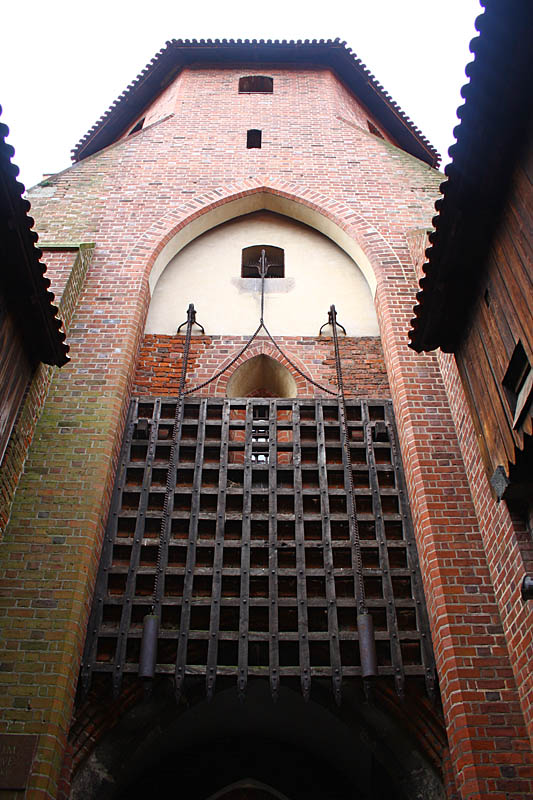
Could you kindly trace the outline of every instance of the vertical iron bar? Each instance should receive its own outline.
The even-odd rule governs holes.
[[[229,400],[225,400],[223,404],[222,415],[219,474],[218,483],[217,512],[213,564],[213,576],[207,663],[206,683],[208,700],[212,699],[215,690],[219,627],[220,627],[220,610],[225,524],[227,479],[230,411],[231,404]]]
[[[264,317],[264,297],[265,279],[268,269],[266,258],[266,253],[264,249],[261,252],[259,267],[259,271],[261,278],[261,302],[260,321],[260,325],[264,324],[263,323]]]
[[[196,547],[198,532],[198,523],[200,504],[206,421],[207,413],[207,400],[203,399],[200,403],[199,409],[197,441],[192,491],[188,541],[181,611],[180,628],[175,671],[175,689],[177,700],[180,698],[184,683],[191,612],[194,571],[196,559]]]
[[[338,386],[339,417],[343,447],[343,460],[345,476],[345,485],[347,496],[347,509],[352,550],[352,566],[354,573],[354,586],[357,605],[357,617],[358,639],[361,664],[361,670],[363,678],[374,677],[377,673],[377,661],[372,617],[369,613],[366,605],[363,573],[361,548],[354,489],[350,434],[348,426],[347,413],[337,329],[337,318],[335,306],[333,304],[330,308],[330,316],[334,343],[336,371]]]
[[[131,620],[133,598],[135,594],[136,581],[145,527],[146,515],[152,478],[152,469],[158,435],[161,409],[161,399],[157,398],[154,403],[147,454],[144,467],[142,485],[141,489],[133,539],[119,627],[119,635],[115,655],[113,675],[113,691],[115,698],[120,694],[127,643],[127,637]]]
[[[250,564],[251,516],[252,499],[251,495],[252,477],[252,444],[253,422],[253,402],[247,399],[246,406],[244,457],[243,504],[241,546],[241,571],[240,594],[239,627],[238,656],[238,679],[237,683],[239,697],[242,701],[245,696],[247,683],[248,671],[249,608]]]
[[[164,503],[156,569],[156,575],[154,583],[153,605],[155,614],[160,618],[162,599],[164,595],[165,577],[168,560],[168,550],[171,533],[172,517],[174,506],[174,499],[182,431],[184,404],[182,395],[177,401],[174,425],[173,440],[171,446],[167,476],[166,494]]]
[[[161,604],[164,593],[165,576],[168,560],[168,550],[171,533],[171,523],[174,505],[174,497],[176,485],[176,476],[182,428],[184,405],[184,392],[192,330],[195,319],[195,310],[192,303],[188,305],[187,316],[187,325],[182,358],[182,364],[170,451],[165,493],[164,498],[153,588],[151,613],[145,616],[143,623],[143,631],[141,643],[139,665],[139,675],[143,678],[153,678],[155,673],[157,658],[157,644],[161,612]]]
[[[172,439],[169,456],[169,461],[158,551],[156,571],[153,592],[153,610],[156,616],[160,617],[161,599],[164,593],[165,572],[168,560],[168,548],[171,531],[171,522],[174,505],[174,498],[182,430],[184,406],[184,392],[192,330],[195,319],[195,310],[192,303],[188,305],[187,318],[187,325],[182,360],[182,366],[175,413]]]
[[[305,542],[301,456],[300,417],[300,404],[295,400],[292,405],[293,460],[294,478],[294,506],[295,528],[297,601],[298,607],[298,630],[300,665],[302,692],[305,700],[309,699],[311,686],[310,659],[308,632],[307,595],[305,564]]]
[[[269,629],[270,636],[269,649],[269,663],[271,694],[274,700],[278,699],[279,689],[279,631],[278,608],[278,564],[277,541],[277,405],[275,400],[271,400],[269,404],[269,447],[268,470],[269,498]]]
[[[318,461],[318,469],[321,507],[323,556],[326,592],[329,642],[333,689],[336,702],[340,705],[341,699],[342,675],[336,597],[330,518],[325,433],[322,401],[316,400],[316,412]]]
[[[96,656],[99,630],[102,623],[104,600],[107,590],[109,568],[112,564],[113,548],[116,539],[119,511],[121,507],[122,497],[138,408],[138,399],[131,400],[127,416],[124,437],[119,457],[118,466],[104,539],[99,570],[97,578],[91,614],[87,631],[87,636],[81,668],[81,680],[80,684],[82,695],[86,695],[90,688],[93,667]]]
[[[352,558],[354,566],[355,590],[358,607],[358,613],[366,613],[365,592],[362,567],[362,559],[354,490],[349,431],[347,421],[347,410],[346,406],[341,361],[337,330],[336,310],[334,304],[330,308],[330,315],[334,345],[338,390],[339,416],[343,455],[343,462],[345,474],[345,486],[347,498],[347,509],[352,547]]]
[[[391,656],[397,694],[403,699],[405,679],[398,629],[388,554],[383,515],[372,436],[372,427],[369,417],[368,407],[366,401],[361,401],[361,413],[372,497],[372,504],[375,523],[376,538],[378,543],[379,559],[382,576],[383,588],[383,595],[386,605],[387,624],[390,641]]]
[[[402,520],[402,527],[403,535],[407,545],[407,560],[411,575],[416,614],[417,628],[421,637],[421,650],[422,660],[425,670],[426,689],[430,697],[434,697],[436,686],[435,665],[426,605],[424,600],[424,596],[417,551],[409,505],[404,473],[401,460],[401,456],[397,442],[397,436],[393,410],[392,401],[387,401],[385,405],[385,417],[391,450],[391,459],[395,476],[395,482],[398,492],[399,508]]]
[[[354,578],[354,589],[358,613],[365,608],[364,599],[362,595],[363,578],[362,573],[362,559],[360,566],[359,561],[361,557],[360,548],[360,544],[358,536],[358,528],[356,528],[356,511],[352,501],[353,497],[353,473],[352,476],[352,484],[350,481],[350,473],[352,470],[352,466],[347,457],[346,452],[347,447],[342,446],[342,457],[344,473],[344,484],[346,495],[346,500],[351,552],[352,567]],[[343,430],[346,426],[345,415],[344,409],[340,401],[338,408],[339,414],[341,443],[345,435]]]

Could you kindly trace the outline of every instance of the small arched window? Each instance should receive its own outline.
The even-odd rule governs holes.
[[[264,250],[269,268],[265,278],[284,278],[284,252],[283,248],[270,245],[254,245],[242,249],[241,278],[256,278],[260,277],[258,267],[262,250]]]
[[[252,76],[244,76],[239,79],[238,89],[239,93],[273,93],[273,77],[254,75]]]
[[[258,129],[251,129],[247,131],[247,149],[260,149],[262,144],[262,131]]]

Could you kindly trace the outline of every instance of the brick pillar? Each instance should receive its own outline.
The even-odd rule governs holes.
[[[416,355],[407,348],[406,332],[412,312],[414,289],[400,276],[390,276],[379,285],[376,299],[415,528],[450,747],[450,760],[461,799],[515,800],[533,797],[533,761],[479,528],[441,373],[435,355]]]
[[[0,625],[4,646],[0,675],[2,732],[39,734],[39,742],[25,798],[55,800],[71,718],[81,656],[106,517],[137,350],[148,299],[146,287],[141,291],[136,276],[117,278],[103,257],[94,259],[70,332],[72,362],[55,375],[43,413],[37,424],[9,526],[6,531],[0,566]],[[2,800],[21,800],[22,792],[4,792]],[[117,298],[105,306],[96,299],[103,295]],[[94,308],[101,310],[95,326]]]

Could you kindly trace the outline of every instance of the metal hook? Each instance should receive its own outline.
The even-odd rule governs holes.
[[[196,317],[196,311],[193,304],[191,303],[188,308],[187,313],[187,318],[177,329],[177,334],[179,334],[182,327],[190,323],[193,325],[197,325],[205,336],[205,330],[203,326],[197,322]]]
[[[328,325],[332,327],[334,323],[333,314],[334,314],[337,327],[342,329],[342,330],[347,337],[347,332],[344,326],[337,321],[337,315],[336,311],[332,312],[331,308],[328,312],[328,321],[322,325],[319,331],[319,336],[321,335],[324,327],[328,326]]]

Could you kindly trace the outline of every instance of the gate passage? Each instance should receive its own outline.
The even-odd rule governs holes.
[[[96,673],[119,694],[124,677],[137,678],[143,620],[155,605],[159,620],[155,674],[173,676],[179,693],[191,676],[205,676],[207,695],[214,694],[217,679],[233,679],[244,696],[248,679],[260,676],[268,679],[275,698],[284,679],[299,679],[304,696],[309,696],[314,679],[330,679],[338,703],[344,679],[362,680],[357,627],[357,551],[360,546],[366,606],[374,623],[378,679],[393,681],[400,696],[408,679],[424,680],[430,694],[434,687],[434,661],[391,404],[388,400],[346,400],[346,425],[352,464],[346,459],[341,422],[342,408],[337,399],[233,399],[188,397],[184,401],[173,475],[168,475],[177,401],[169,398],[138,398],[131,402],[115,485],[81,671],[81,688],[87,692]],[[168,480],[174,491],[167,539],[159,539]],[[356,543],[349,520],[350,470],[353,478],[359,539]]]

